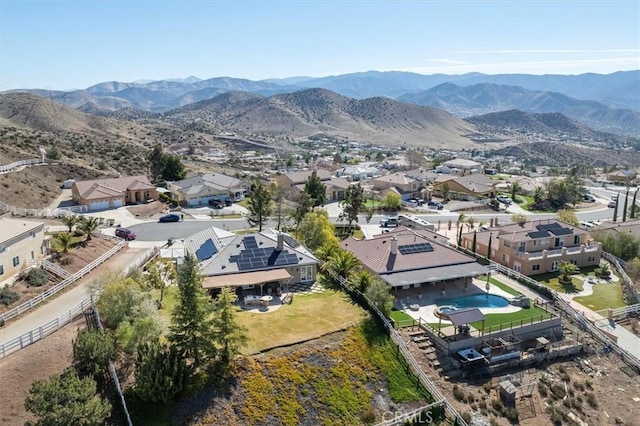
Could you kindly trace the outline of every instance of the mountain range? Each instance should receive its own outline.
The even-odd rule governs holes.
[[[462,117],[505,110],[518,109],[528,112],[553,112],[562,113],[593,128],[626,135],[640,136],[640,71],[627,71],[604,75],[598,74],[564,75],[538,75],[516,74],[490,75],[475,73],[460,75],[425,75],[406,72],[386,72],[370,71],[321,78],[297,77],[256,81],[227,77],[221,77],[202,80],[195,77],[148,82],[121,83],[116,81],[100,83],[85,89],[66,92],[34,89],[29,92],[86,112],[119,110],[125,108],[158,113],[162,113],[230,92],[245,92],[266,96],[298,92],[310,88],[325,89],[356,100],[381,97],[392,98],[404,102],[437,107]]]

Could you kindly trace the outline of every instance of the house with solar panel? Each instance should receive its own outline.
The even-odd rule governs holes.
[[[477,262],[474,258],[449,247],[447,238],[428,230],[415,230],[404,227],[399,227],[392,231],[361,240],[350,237],[341,242],[341,247],[350,252],[368,269],[387,283],[396,297],[419,291],[414,289],[426,289],[433,288],[446,294],[448,288],[454,286],[462,288],[471,284],[473,277],[487,273],[487,268]]]
[[[181,205],[190,206],[207,205],[210,200],[216,200],[223,201],[228,199],[238,201],[244,198],[249,192],[249,185],[245,182],[237,178],[218,173],[204,173],[181,180],[167,183],[167,188],[173,196]]]
[[[193,235],[185,240],[184,245],[187,252],[195,254],[201,265],[201,272],[204,277],[203,287],[214,293],[224,287],[233,287],[240,299],[248,295],[268,295],[281,296],[288,293],[292,285],[310,285],[315,282],[318,266],[317,258],[288,234],[269,229],[254,234],[238,235],[213,227]]]
[[[568,261],[579,267],[597,266],[600,262],[602,249],[601,244],[593,240],[588,232],[580,228],[555,219],[548,219],[489,227],[486,232],[476,232],[476,253],[487,257],[490,244],[491,250],[490,259],[525,275],[533,275],[559,271],[560,261]],[[474,232],[462,234],[462,246],[472,251]]]

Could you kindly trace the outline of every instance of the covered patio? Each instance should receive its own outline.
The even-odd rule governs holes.
[[[233,287],[241,304],[259,304],[268,306],[275,298],[273,296],[279,299],[282,294],[288,292],[288,286],[289,282],[292,277],[286,269],[280,267],[280,269],[223,275],[211,276],[205,278],[202,285],[206,290],[213,291],[226,287]],[[259,294],[256,295],[256,288],[259,287]]]

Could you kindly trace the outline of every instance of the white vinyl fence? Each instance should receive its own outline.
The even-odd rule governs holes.
[[[12,170],[12,169],[24,166],[32,165],[37,164],[45,164],[45,162],[40,158],[36,159],[33,159],[17,161],[6,165],[0,165],[0,173],[4,173]]]
[[[5,357],[12,353],[32,344],[51,334],[70,322],[75,318],[83,313],[84,311],[92,306],[92,296],[89,296],[76,306],[57,318],[45,324],[6,342],[0,343],[0,359]],[[124,269],[123,274],[126,275],[134,269],[144,264],[152,258],[158,252],[155,247],[148,250],[137,259],[130,265]]]

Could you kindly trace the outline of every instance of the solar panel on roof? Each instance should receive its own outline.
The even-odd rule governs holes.
[[[258,245],[256,241],[255,237],[251,236],[247,236],[243,238],[244,245],[246,249],[258,248]]]
[[[210,258],[219,251],[211,239],[207,239],[199,248],[195,253],[199,261],[203,261]]]
[[[539,231],[529,232],[527,235],[531,238],[537,239],[540,238],[545,238],[550,236],[546,230],[544,231]]]
[[[557,236],[564,235],[569,235],[573,233],[572,229],[561,227],[559,228],[550,230],[551,232],[552,233]]]
[[[543,231],[561,228],[563,227],[558,223],[556,222],[552,223],[546,224],[540,224],[535,227],[540,231]]]
[[[417,253],[431,252],[435,250],[430,243],[417,243],[419,244],[414,244],[402,245],[398,246],[398,249],[402,255]]]
[[[292,248],[297,248],[299,245],[299,243],[292,237],[288,235],[283,235],[283,238],[284,242]]]

